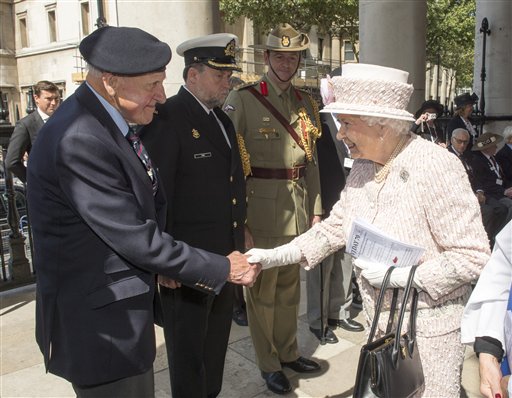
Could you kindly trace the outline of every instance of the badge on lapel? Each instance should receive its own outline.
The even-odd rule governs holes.
[[[198,139],[200,138],[200,134],[198,130],[194,129],[192,129],[192,134],[193,138]]]

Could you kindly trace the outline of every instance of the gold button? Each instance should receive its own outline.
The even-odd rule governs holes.
[[[237,228],[238,225],[236,221],[233,222],[233,227],[236,228]]]
[[[237,202],[236,198],[233,198],[232,201],[233,205],[236,205],[237,203]]]
[[[292,144],[292,148],[296,148],[296,144],[294,141]]]

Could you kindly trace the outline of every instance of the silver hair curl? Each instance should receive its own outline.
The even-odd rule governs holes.
[[[366,116],[360,116],[360,119],[364,121],[369,127],[374,127],[372,126],[379,125],[385,127],[398,134],[404,135],[408,133],[410,129],[411,125],[410,121],[388,118],[384,117]]]

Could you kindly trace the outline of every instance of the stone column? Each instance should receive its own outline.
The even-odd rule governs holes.
[[[331,45],[331,69],[335,69],[341,65],[341,41],[340,37],[332,36]]]
[[[512,12],[512,1],[508,0],[478,0],[476,11],[475,48],[474,83],[474,90],[481,98],[481,76],[483,53],[483,35],[480,31],[483,18],[487,18],[491,32],[486,39],[486,55],[485,59],[486,75],[484,94],[485,102],[485,116],[498,116],[512,115],[512,75],[510,66],[512,62]],[[484,131],[489,131],[501,134],[507,125],[512,125],[512,120],[507,121],[487,121],[484,127]]]
[[[218,0],[199,0],[195,1],[185,0],[173,0],[175,1],[149,2],[150,6],[142,6],[134,7],[133,2],[123,1],[117,1],[118,22],[120,26],[135,26],[147,31],[170,45],[172,52],[172,59],[166,70],[167,78],[164,84],[167,97],[176,94],[179,88],[184,82],[182,76],[184,65],[184,59],[176,53],[176,47],[185,40],[213,33],[219,33],[220,25],[219,7]],[[165,21],[165,23],[155,23],[155,21]]]
[[[409,82],[413,84],[415,89],[408,110],[413,113],[419,108],[425,97],[426,30],[426,0],[405,1],[393,0],[359,0],[359,8],[360,62],[381,65],[409,71]]]

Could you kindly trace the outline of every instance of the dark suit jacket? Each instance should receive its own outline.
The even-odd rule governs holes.
[[[223,123],[231,143],[230,150],[218,124],[212,121],[198,102],[183,86],[176,95],[168,99],[165,105],[158,108],[158,117],[140,133],[150,156],[159,169],[169,202],[167,217],[166,230],[176,238],[198,247],[220,254],[226,255],[235,250],[244,251],[244,226],[246,215],[245,184],[238,146],[233,125],[228,116],[219,108],[215,109],[216,114]]]
[[[491,163],[483,153],[479,151],[474,151],[470,161],[471,166],[473,170],[475,181],[475,189],[483,190],[485,195],[499,200],[504,197],[504,191],[509,185],[507,180],[503,180],[502,186],[496,183],[498,177],[494,170],[491,169],[492,165]]]
[[[498,151],[495,157],[505,177],[508,181],[512,181],[512,150],[506,143],[503,148]]]
[[[335,138],[337,131],[335,124],[330,113],[321,113],[322,129],[322,134],[321,138],[317,140],[317,146],[319,167],[322,203],[324,211],[324,218],[328,216],[334,204],[339,200],[341,192],[345,185],[346,180],[345,171],[343,166],[344,160],[347,155],[344,144]]]
[[[39,131],[44,125],[42,118],[36,110],[18,121],[11,136],[8,147],[5,162],[8,170],[22,181],[26,183],[26,168],[23,162],[23,157],[25,153],[30,151]]]
[[[59,108],[41,130],[31,152],[28,170],[28,196],[35,249],[35,267],[37,271],[36,337],[49,371],[79,385],[99,384],[139,374],[150,369],[155,357],[155,342],[152,310],[155,287],[155,273],[166,275],[203,291],[220,292],[229,272],[229,261],[224,257],[193,248],[160,231],[165,223],[166,200],[162,188],[153,198],[151,182],[136,154],[92,91],[84,83]]]
[[[475,191],[477,190],[475,177],[473,171],[470,160],[472,155],[470,152],[469,154],[466,152],[459,156],[459,155],[454,149],[452,145],[449,145],[447,149],[448,149],[448,151],[452,153],[460,159],[467,173],[469,181],[474,192]]]

